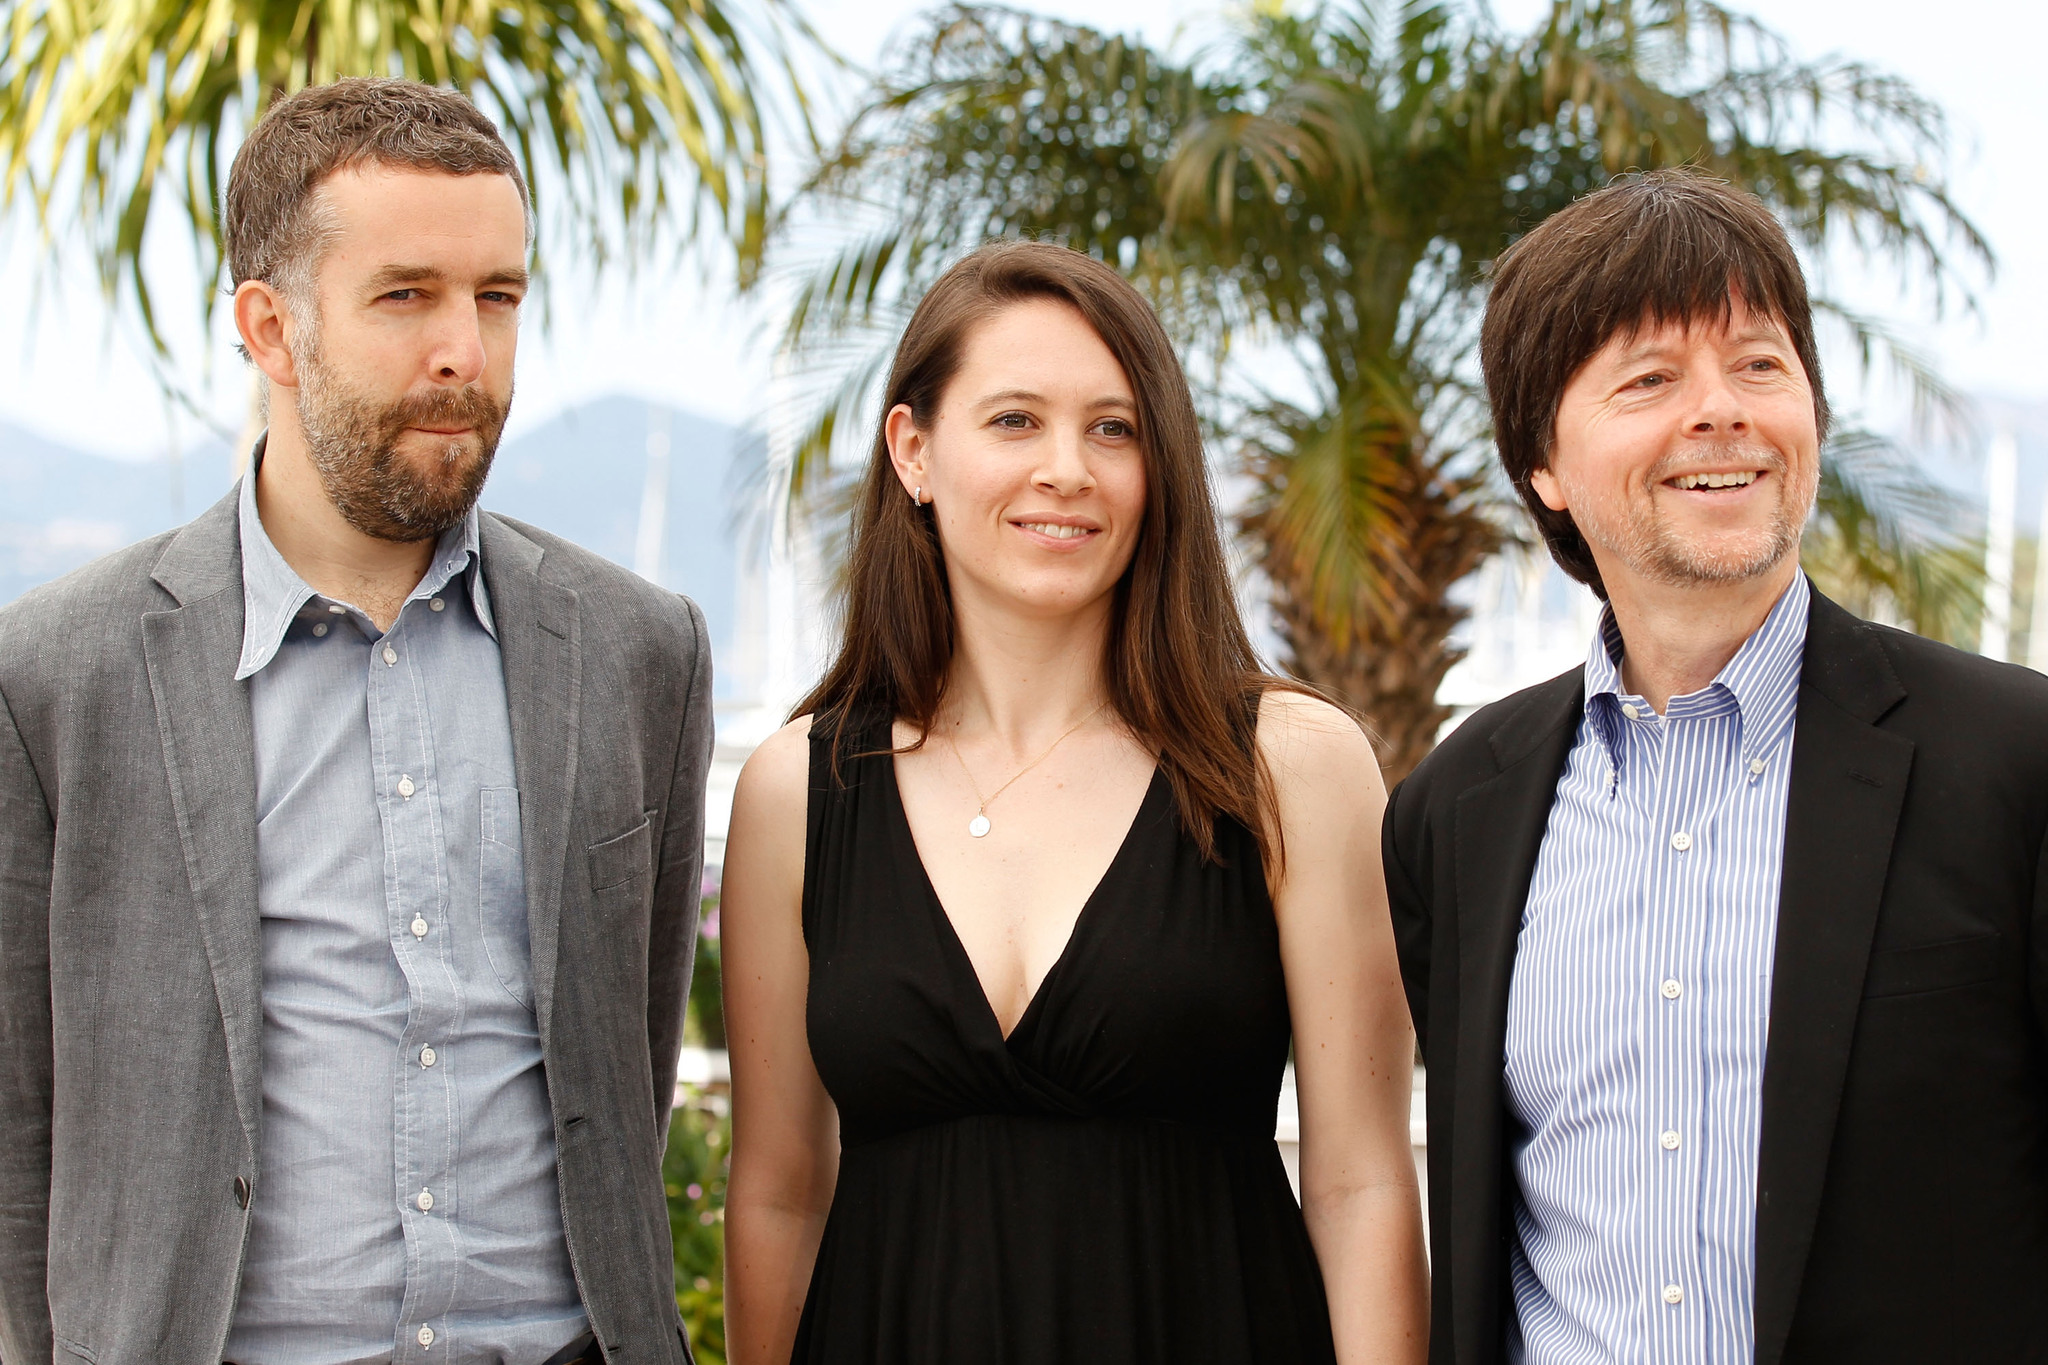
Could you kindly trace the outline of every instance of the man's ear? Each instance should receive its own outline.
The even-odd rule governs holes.
[[[283,388],[296,388],[298,384],[295,362],[289,344],[292,322],[291,310],[281,291],[269,282],[251,279],[238,286],[233,297],[234,320],[246,355],[272,383]]]
[[[1530,485],[1548,509],[1555,512],[1564,512],[1569,510],[1568,502],[1561,484],[1549,467],[1533,470],[1530,475]]]

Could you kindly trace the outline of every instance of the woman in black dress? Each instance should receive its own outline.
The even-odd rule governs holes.
[[[1048,244],[987,247],[951,270],[924,300],[901,342],[852,534],[844,642],[825,680],[745,766],[728,839],[722,920],[735,1139],[726,1218],[728,1349],[743,1365],[1281,1365],[1423,1360],[1426,1331],[1419,1205],[1407,1131],[1412,1043],[1377,852],[1383,788],[1368,741],[1341,711],[1261,673],[1235,610],[1192,402],[1167,338],[1144,300],[1104,264]],[[1274,1144],[1275,1106],[1292,1040],[1302,1113],[1300,1207]]]

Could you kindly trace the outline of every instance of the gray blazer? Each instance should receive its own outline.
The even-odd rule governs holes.
[[[251,713],[246,684],[234,681],[245,611],[233,495],[187,526],[107,557],[0,610],[0,1358],[9,1364],[217,1365],[233,1314],[258,1163],[262,1005]],[[522,805],[534,993],[553,1113],[567,1244],[591,1324],[611,1361],[688,1361],[674,1300],[671,1244],[661,1168],[697,924],[705,786],[712,739],[710,660],[698,608],[556,537],[487,512],[482,519],[482,561],[499,629]]]

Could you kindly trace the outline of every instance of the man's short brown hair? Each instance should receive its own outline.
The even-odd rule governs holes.
[[[1589,548],[1569,513],[1547,509],[1530,483],[1533,472],[1548,467],[1561,395],[1577,372],[1616,335],[1631,337],[1646,327],[1728,322],[1738,301],[1785,326],[1812,388],[1818,432],[1825,438],[1829,421],[1804,274],[1784,229],[1761,199],[1693,169],[1671,169],[1630,176],[1552,215],[1503,253],[1496,264],[1482,328],[1481,355],[1497,445],[1505,469],[1561,568],[1604,598],[1607,594]]]
[[[492,122],[460,93],[405,79],[350,78],[302,90],[274,104],[246,139],[231,167],[223,214],[226,253],[233,287],[254,278],[304,298],[316,271],[326,235],[316,192],[329,175],[368,164],[433,171],[452,175],[503,174],[512,179],[525,205],[530,202],[521,169]]]

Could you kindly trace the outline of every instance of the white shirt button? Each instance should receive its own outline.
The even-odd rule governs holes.
[[[1675,1151],[1681,1146],[1681,1136],[1676,1130],[1666,1130],[1660,1136],[1659,1141],[1663,1149],[1667,1151]]]
[[[1676,1000],[1681,996],[1683,988],[1680,982],[1675,979],[1666,979],[1661,984],[1660,991],[1663,997],[1668,1000]]]
[[[398,656],[393,648],[387,645],[382,652],[382,657],[387,666],[395,665]]]
[[[1692,846],[1692,837],[1688,832],[1678,831],[1671,837],[1671,845],[1674,850],[1681,852],[1688,851]]]
[[[401,797],[408,799],[414,794],[417,789],[409,775],[402,775],[396,788]]]
[[[325,622],[315,624],[312,628],[311,633],[316,637],[323,637],[329,632],[329,627]]]
[[[415,917],[409,926],[411,931],[416,938],[424,938],[429,930],[428,922],[420,917]]]
[[[1763,760],[1752,758],[1748,764],[1748,770],[1753,777],[1762,774],[1766,766]]]
[[[422,1347],[430,1347],[436,1335],[430,1326],[421,1326],[416,1337]]]
[[[1639,718],[1641,711],[1634,703],[1623,703],[1621,709],[1626,718],[1633,720]]]
[[[346,613],[346,607],[340,604],[330,604],[328,610],[331,614],[338,615],[342,615]]]
[[[422,1047],[420,1054],[420,1063],[423,1068],[431,1068],[437,1062],[437,1055],[432,1045]]]
[[[430,1191],[423,1189],[416,1198],[416,1204],[422,1212],[431,1211],[434,1205],[434,1199]]]
[[[1667,1284],[1662,1291],[1662,1299],[1665,1304],[1675,1306],[1683,1302],[1684,1294],[1682,1288],[1675,1284]]]
[[[430,600],[429,605],[431,610],[435,612],[442,612],[445,608],[445,603],[443,599],[439,597],[435,597]]]

